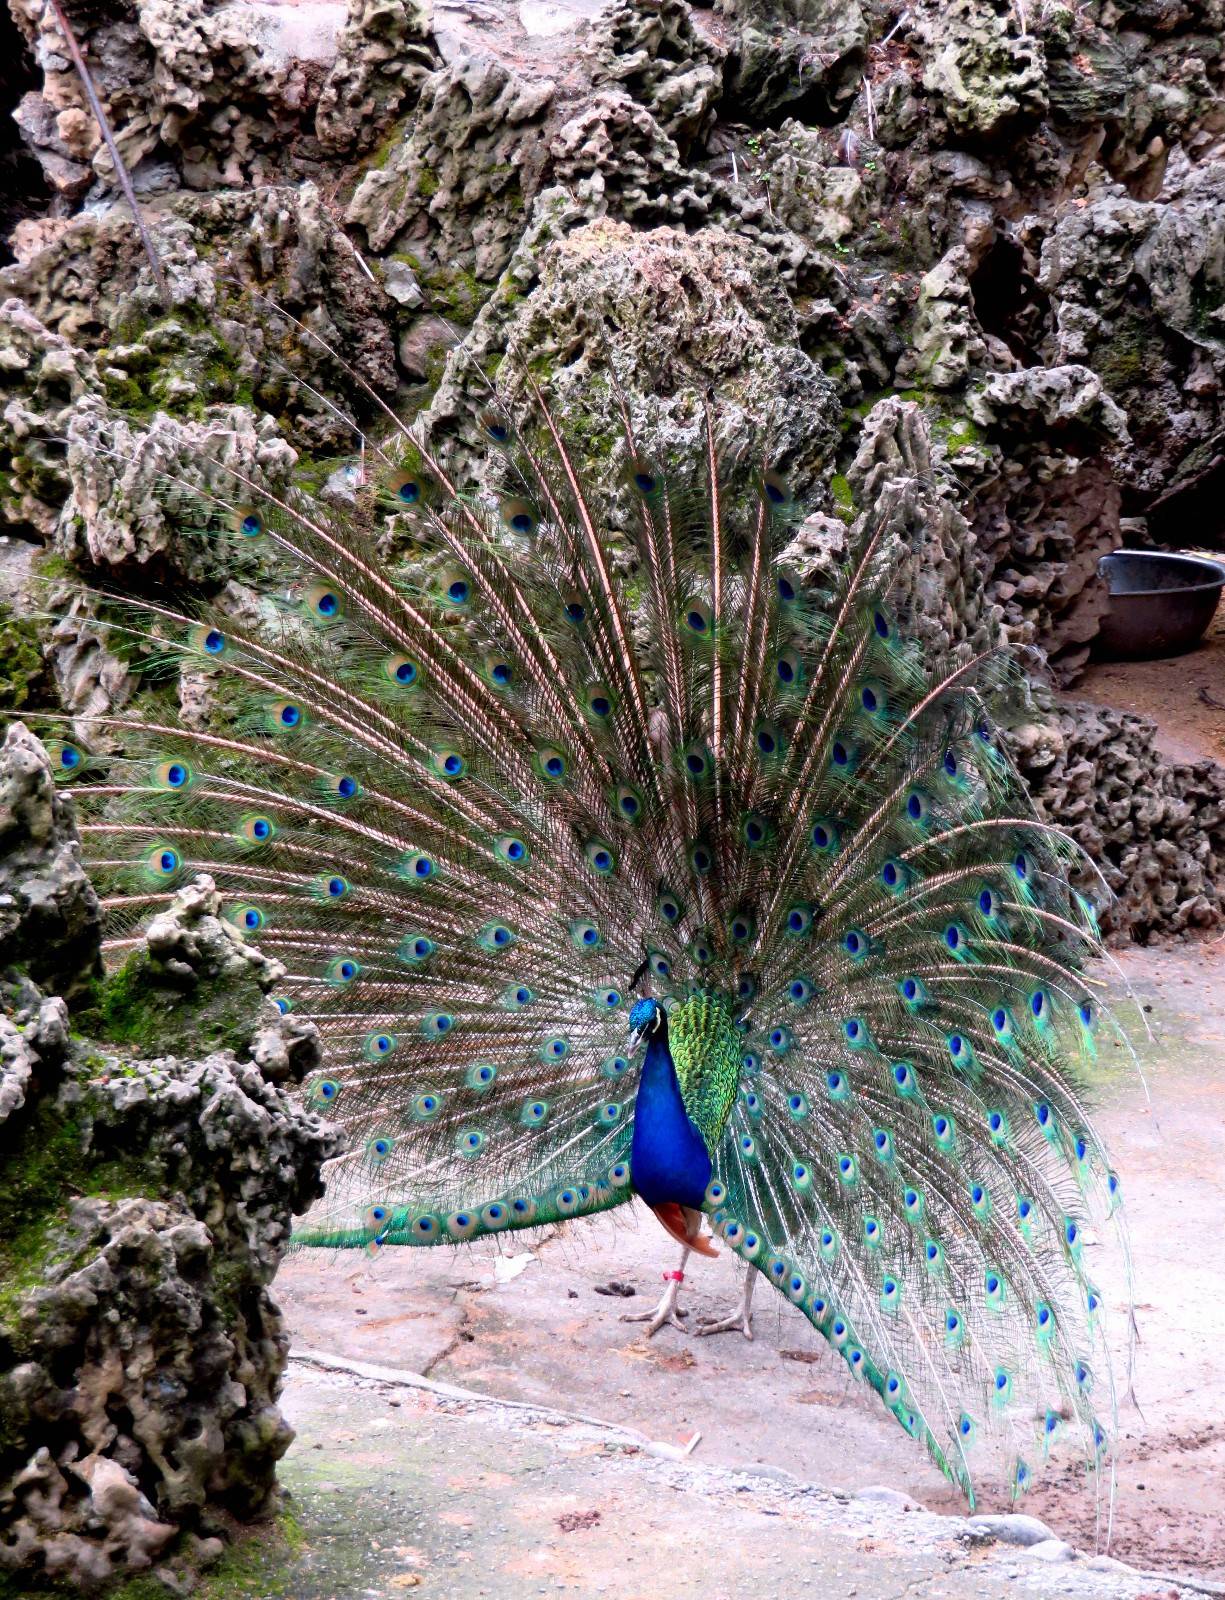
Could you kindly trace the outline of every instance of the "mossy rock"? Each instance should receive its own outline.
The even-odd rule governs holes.
[[[77,1023],[87,1035],[127,1049],[138,1056],[183,1052],[187,1047],[194,1056],[227,1049],[244,1053],[264,994],[254,977],[227,975],[214,979],[202,978],[191,988],[168,982],[143,949],[137,951],[116,971],[98,984],[92,1001],[78,1012]]]
[[[50,675],[43,657],[39,627],[33,619],[16,617],[8,606],[0,601],[0,704],[10,711],[17,711],[32,704],[39,704],[46,698],[51,686]]]
[[[230,1531],[232,1540],[219,1560],[202,1574],[197,1585],[191,1590],[192,1600],[292,1600],[295,1594],[293,1569],[308,1539],[297,1511],[287,1506],[274,1517],[256,1526],[235,1524]],[[35,1600],[35,1596],[60,1597],[64,1600],[80,1600],[81,1589],[56,1583],[46,1583],[31,1589],[28,1576],[18,1580],[0,1572],[0,1600]],[[156,1577],[141,1574],[102,1590],[103,1600],[167,1600],[172,1591]],[[163,1564],[173,1569],[177,1550],[173,1548],[163,1556]]]

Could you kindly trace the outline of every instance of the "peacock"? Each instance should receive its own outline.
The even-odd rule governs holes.
[[[218,541],[260,604],[105,597],[111,634],[154,675],[189,671],[209,684],[210,718],[189,727],[164,695],[93,721],[99,737],[54,745],[57,770],[78,783],[86,844],[119,934],[201,872],[213,876],[234,929],[284,963],[278,1006],[316,1023],[327,1053],[306,1099],[345,1131],[347,1145],[297,1243],[342,1248],[448,1245],[584,1219],[641,1199],[683,1251],[650,1331],[673,1320],[685,1262],[725,1246],[797,1310],[972,1502],[975,1440],[999,1431],[1019,1494],[1062,1433],[1095,1465],[1107,1459],[1114,1396],[1098,1290],[1083,1253],[1095,1217],[1122,1229],[1119,1183],[1082,1100],[1101,1030],[1117,1030],[1087,963],[1102,947],[1093,905],[1071,882],[1082,863],[1071,841],[1036,814],[1000,739],[996,716],[1017,671],[1000,651],[939,655],[908,637],[891,605],[884,520],[861,516],[834,571],[814,574],[789,560],[802,507],[769,456],[722,455],[712,405],[694,397],[694,444],[664,461],[639,436],[628,404],[593,476],[529,374],[513,407],[491,401],[473,420],[489,452],[482,490],[460,482],[448,451],[397,423],[348,501],[261,487],[233,468],[204,488],[166,481],[183,527]],[[747,1300],[718,1327],[749,1329]]]

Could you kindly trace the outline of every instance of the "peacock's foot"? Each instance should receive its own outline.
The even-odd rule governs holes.
[[[750,1272],[746,1278],[744,1292],[737,1309],[722,1317],[699,1321],[695,1326],[694,1331],[699,1337],[729,1332],[740,1332],[750,1343],[753,1339],[751,1306],[756,1276]]]
[[[669,1280],[665,1292],[657,1306],[652,1311],[622,1314],[620,1321],[628,1323],[647,1323],[646,1336],[651,1339],[662,1327],[671,1325],[683,1332],[688,1332],[681,1319],[688,1314],[677,1309],[677,1301],[683,1273],[666,1274]]]
[[[704,1336],[732,1332],[740,1332],[749,1341],[753,1340],[751,1312],[745,1309],[739,1308],[723,1317],[700,1321],[695,1325],[694,1332],[699,1336]]]

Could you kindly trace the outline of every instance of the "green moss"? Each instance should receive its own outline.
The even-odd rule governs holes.
[[[493,291],[493,286],[482,282],[470,270],[454,268],[419,275],[430,309],[446,312],[463,322],[471,322]]]
[[[45,663],[43,659],[39,631],[36,623],[30,619],[14,617],[8,607],[0,601],[0,704],[7,710],[15,712],[32,701],[38,702],[50,685]]]
[[[440,187],[440,181],[437,173],[427,166],[423,166],[419,171],[417,185],[417,193],[424,198],[432,198],[438,191]]]
[[[957,420],[949,419],[945,439],[949,451],[954,452],[964,447],[982,442],[983,432],[969,417]]]
[[[1109,390],[1118,390],[1133,387],[1146,381],[1154,360],[1154,332],[1148,324],[1131,314],[1125,314],[1112,327],[1109,340],[1094,351],[1093,364]]]
[[[188,991],[166,984],[151,966],[147,954],[140,949],[100,985],[91,1004],[79,1013],[79,1026],[90,1035],[148,1056],[180,1047],[184,1037],[192,1041],[193,1051],[203,1054],[216,1049],[243,1050],[250,1039],[253,1014],[263,995],[253,980],[203,981]]]
[[[854,497],[848,478],[842,474],[834,474],[828,482],[835,509],[835,514],[845,522],[850,523],[855,519]]]
[[[69,1197],[77,1192],[83,1161],[81,1125],[47,1101],[39,1101],[31,1118],[23,1118],[19,1148],[0,1153],[0,1215],[5,1221],[0,1237],[0,1326],[12,1320],[23,1295],[41,1280],[55,1233],[66,1216]]]
[[[381,143],[376,146],[369,159],[368,166],[373,169],[382,170],[387,166],[391,158],[404,143],[405,123],[397,122]]]

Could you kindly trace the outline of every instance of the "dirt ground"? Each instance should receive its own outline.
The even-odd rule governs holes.
[[[888,1484],[935,1510],[964,1510],[944,1481],[795,1311],[761,1285],[752,1344],[735,1334],[699,1339],[667,1327],[650,1343],[619,1314],[653,1305],[676,1250],[648,1213],[625,1220],[588,1219],[529,1247],[512,1237],[461,1251],[389,1251],[377,1260],[310,1251],[289,1259],[275,1289],[289,1317],[295,1349],[328,1352],[421,1373],[494,1396],[546,1404],[637,1429],[656,1440],[682,1444],[701,1433],[691,1459],[710,1466],[783,1468],[807,1483],[848,1491]],[[1222,1276],[1215,1244],[1225,1229],[1225,1028],[1220,997],[1225,977],[1225,942],[1121,955],[1116,1000],[1130,982],[1139,1005],[1125,1020],[1144,1065],[1148,1089],[1120,1056],[1100,1061],[1099,1122],[1123,1182],[1136,1272],[1137,1346],[1133,1400],[1121,1402],[1111,1554],[1135,1565],[1225,1581],[1225,1414],[1212,1398],[1225,1390],[1225,1344],[1218,1336]],[[1084,1550],[1100,1547],[1098,1498],[1080,1470],[1043,1477],[1023,1506]],[[683,1288],[690,1320],[728,1305],[739,1291],[738,1263],[725,1250],[717,1262],[696,1262]],[[1099,1246],[1094,1265],[1121,1345],[1127,1297],[1120,1263]],[[981,1510],[1012,1509],[1001,1479],[982,1478]],[[635,1291],[628,1299],[600,1292],[615,1281]],[[1125,1389],[1125,1355],[1116,1366]]]

